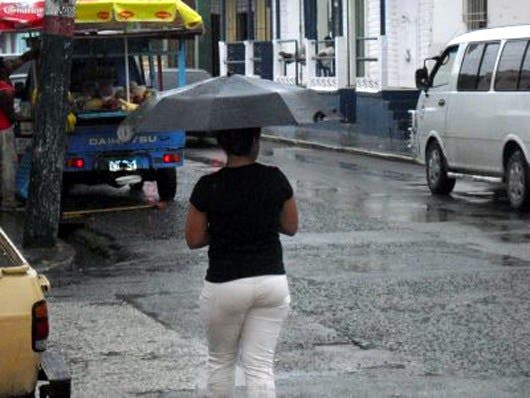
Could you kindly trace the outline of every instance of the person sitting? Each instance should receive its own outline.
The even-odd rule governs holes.
[[[335,54],[334,41],[329,35],[324,38],[325,47],[319,51],[315,58],[317,61],[317,75],[324,77],[331,77],[335,75],[334,70],[334,58]]]

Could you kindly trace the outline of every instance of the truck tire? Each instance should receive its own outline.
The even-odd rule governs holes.
[[[426,175],[429,188],[433,194],[448,195],[453,189],[455,185],[455,179],[448,178],[447,171],[447,163],[445,157],[441,148],[437,142],[433,142],[429,144],[426,153]]]
[[[161,201],[173,201],[176,194],[177,185],[177,181],[176,168],[163,168],[157,170],[156,180],[159,197]]]
[[[518,149],[512,153],[508,161],[505,178],[506,182],[506,188],[507,194],[511,207],[520,211],[526,211],[530,206],[530,170],[528,164],[522,151]]]

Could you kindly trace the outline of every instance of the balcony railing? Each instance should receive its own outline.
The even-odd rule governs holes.
[[[356,40],[356,51],[358,55],[356,59],[356,70],[357,74],[356,81],[356,88],[361,91],[380,91],[383,87],[386,80],[385,49],[386,42],[380,37],[358,37]]]
[[[335,37],[332,41],[319,41],[306,39],[301,42],[295,39],[277,40],[270,42],[256,42],[252,41],[225,43],[219,41],[220,67],[221,76],[231,71],[249,76],[256,75],[283,83],[302,86],[320,91],[334,91],[348,86],[349,63],[347,37]],[[362,42],[370,42],[365,51],[366,56],[357,58],[357,64],[364,63],[377,62],[379,67],[366,68],[365,76],[356,79],[358,88],[370,91],[380,89],[384,80],[383,76],[378,72],[381,68],[380,55],[385,42],[377,38],[363,38]]]

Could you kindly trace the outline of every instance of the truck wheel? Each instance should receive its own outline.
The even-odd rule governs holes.
[[[515,150],[509,158],[506,173],[506,184],[507,194],[510,204],[514,209],[523,211],[528,209],[530,206],[530,173],[528,165],[523,153],[519,150]]]
[[[157,171],[156,180],[159,197],[161,201],[173,201],[176,194],[177,184],[177,177],[175,168],[163,168],[158,170]]]
[[[444,155],[438,143],[434,142],[428,145],[426,156],[426,175],[429,188],[433,194],[438,194],[447,195],[452,191],[455,185],[455,179],[448,178],[447,173],[447,163]]]

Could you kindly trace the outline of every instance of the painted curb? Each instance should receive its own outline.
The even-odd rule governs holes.
[[[411,156],[402,155],[384,152],[375,151],[357,148],[358,147],[346,147],[330,145],[317,142],[282,137],[266,134],[262,134],[262,138],[269,141],[291,144],[302,147],[314,149],[323,149],[337,152],[348,153],[380,158],[388,160],[404,162],[409,163],[418,164],[418,161]]]

